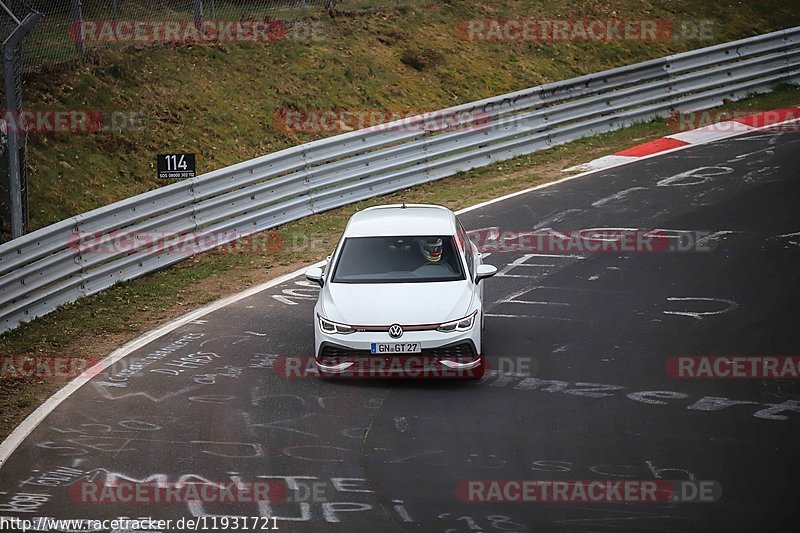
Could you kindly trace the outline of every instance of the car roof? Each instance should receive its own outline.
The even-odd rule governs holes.
[[[442,206],[423,204],[392,204],[373,207],[360,211],[351,217],[344,234],[345,238],[354,237],[385,236],[414,236],[437,235],[454,235],[456,231],[456,219],[453,212]]]

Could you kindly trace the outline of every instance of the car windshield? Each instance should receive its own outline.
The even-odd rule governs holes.
[[[335,269],[332,281],[336,283],[400,283],[456,281],[465,279],[461,261],[454,245],[453,236],[412,236],[408,237],[364,237],[346,238]]]

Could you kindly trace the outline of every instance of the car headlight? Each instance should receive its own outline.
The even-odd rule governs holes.
[[[350,334],[355,332],[355,329],[348,325],[340,324],[326,319],[318,314],[319,321],[321,330],[326,333],[335,334]]]
[[[464,331],[469,331],[473,326],[478,312],[477,310],[465,317],[454,321],[443,323],[436,329],[441,332]]]

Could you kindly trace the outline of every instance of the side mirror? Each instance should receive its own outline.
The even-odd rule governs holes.
[[[497,269],[494,265],[482,264],[477,267],[476,277],[475,278],[476,283],[484,279],[489,278],[493,276],[497,273]]]
[[[307,280],[314,282],[318,284],[322,287],[324,285],[323,272],[322,268],[318,267],[308,269],[305,273],[305,276]]]

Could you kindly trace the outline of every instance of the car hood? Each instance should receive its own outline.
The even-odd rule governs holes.
[[[470,310],[474,296],[468,281],[373,284],[353,284],[331,283],[326,284],[322,292],[321,307],[325,317],[333,321],[353,325],[389,325],[393,324],[412,325],[440,323],[464,317]]]

